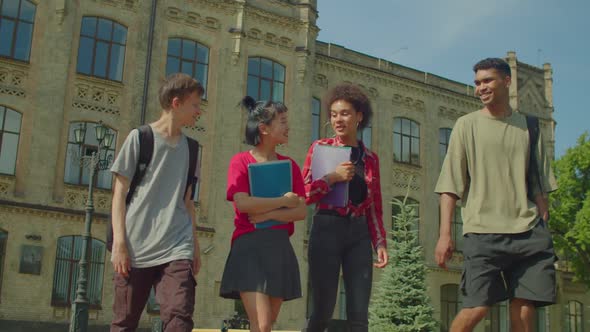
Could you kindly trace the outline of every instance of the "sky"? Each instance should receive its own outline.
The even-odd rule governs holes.
[[[317,24],[321,30],[318,37],[320,41],[334,43],[350,49],[463,83],[473,85],[472,65],[485,57],[505,57],[508,51],[515,51],[519,61],[542,68],[543,63],[550,63],[553,69],[553,88],[554,118],[557,122],[555,150],[557,159],[569,148],[575,145],[579,136],[586,131],[590,132],[590,107],[585,97],[590,97],[590,0],[493,0],[489,1],[473,0],[318,0],[319,18]]]

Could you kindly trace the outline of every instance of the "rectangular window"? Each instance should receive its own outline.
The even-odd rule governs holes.
[[[319,139],[320,138],[321,122],[321,103],[320,99],[314,97],[313,99],[312,97],[312,117],[312,125],[311,140],[312,142]]]

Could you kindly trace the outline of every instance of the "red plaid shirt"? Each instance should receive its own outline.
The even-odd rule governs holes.
[[[383,225],[382,215],[383,215],[380,183],[379,162],[377,155],[362,145],[361,146],[365,152],[363,156],[365,179],[367,186],[367,197],[360,205],[353,205],[350,199],[346,207],[337,207],[323,203],[317,203],[322,197],[328,193],[331,189],[327,182],[323,178],[317,179],[312,179],[311,168],[311,161],[313,152],[316,145],[322,145],[343,146],[345,145],[339,137],[316,140],[310,147],[306,157],[303,169],[303,175],[306,194],[306,204],[310,205],[316,203],[316,211],[322,209],[328,209],[333,210],[344,216],[350,215],[354,217],[362,216],[366,216],[369,230],[371,235],[373,245],[376,250],[380,246],[386,247],[386,234]]]

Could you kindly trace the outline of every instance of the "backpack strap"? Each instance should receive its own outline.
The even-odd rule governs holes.
[[[147,168],[151,161],[153,153],[154,147],[154,138],[152,128],[148,125],[143,125],[137,128],[139,132],[139,157],[133,177],[131,181],[130,186],[126,198],[126,205],[130,205],[129,204],[137,187],[141,182],[146,172]]]
[[[197,184],[200,170],[198,165],[199,159],[200,147],[199,142],[187,136],[187,140],[189,152],[189,166],[188,170],[186,188],[185,192],[188,192],[189,186],[192,190],[191,195],[191,200],[194,200],[196,185]]]
[[[537,117],[526,115],[526,119],[527,127],[529,135],[529,171],[527,175],[527,188],[529,193],[532,193],[533,183],[531,182],[536,181],[541,192],[543,191],[543,186],[539,172],[538,166],[538,162],[536,154],[538,144],[539,136],[539,121]],[[534,197],[529,197],[530,200],[534,202]]]

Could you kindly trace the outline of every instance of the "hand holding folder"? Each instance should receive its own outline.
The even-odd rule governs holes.
[[[254,197],[274,198],[283,196],[287,193],[292,191],[292,165],[290,160],[281,160],[275,161],[248,164],[248,172],[250,188],[250,195]],[[267,228],[276,225],[282,224],[282,222],[274,220],[267,221],[255,224],[256,229]]]
[[[317,144],[314,148],[312,156],[311,167],[312,179],[314,180],[319,179],[335,170],[337,166],[344,162],[350,161],[351,148],[327,145],[321,145]],[[348,182],[339,182],[332,185],[332,190],[321,199],[320,202],[338,207],[345,207],[348,201]]]

